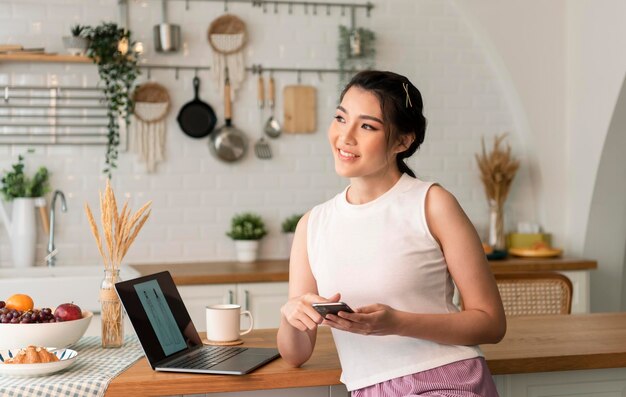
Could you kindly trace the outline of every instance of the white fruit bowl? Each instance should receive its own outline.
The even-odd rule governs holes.
[[[71,345],[80,339],[84,334],[88,327],[93,315],[92,311],[83,310],[81,319],[63,322],[50,323],[18,324],[0,324],[0,349],[8,349],[23,348],[31,345],[49,347],[62,348]]]

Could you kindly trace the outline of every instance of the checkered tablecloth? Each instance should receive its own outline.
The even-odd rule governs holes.
[[[83,337],[77,343],[68,347],[79,352],[75,363],[65,370],[45,376],[33,377],[9,377],[0,375],[0,396],[14,397],[33,396],[49,397],[66,396],[78,397],[89,396],[103,396],[111,380],[144,355],[135,335],[130,335],[125,337],[125,342],[122,348],[101,349],[101,340],[100,336]]]

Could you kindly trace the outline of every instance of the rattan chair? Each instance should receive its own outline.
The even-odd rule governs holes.
[[[562,314],[571,314],[572,290],[572,283],[566,276],[556,273],[510,273],[506,274],[495,274],[496,281],[503,303],[506,316]]]

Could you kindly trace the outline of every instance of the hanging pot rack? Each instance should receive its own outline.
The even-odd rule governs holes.
[[[273,11],[275,14],[279,13],[279,7],[287,6],[289,15],[293,13],[293,6],[302,6],[304,10],[305,14],[309,14],[309,8],[312,15],[318,15],[317,11],[318,7],[324,9],[327,16],[331,16],[331,8],[340,8],[342,17],[345,13],[345,9],[365,9],[367,17],[370,17],[371,11],[374,7],[374,4],[370,2],[364,3],[325,2],[323,1],[304,1],[282,0],[165,0],[168,1],[185,1],[185,10],[190,10],[190,2],[203,2],[224,3],[224,12],[229,12],[228,3],[242,3],[249,4],[253,7],[261,8],[264,12],[268,12],[268,6],[272,6]],[[119,3],[126,3],[128,0],[123,0]]]

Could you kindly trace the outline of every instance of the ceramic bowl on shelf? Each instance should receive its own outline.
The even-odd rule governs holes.
[[[53,346],[57,348],[62,348],[70,345],[78,341],[85,333],[93,316],[93,312],[83,310],[83,318],[76,320],[51,323],[7,324],[0,324],[0,349],[15,349],[23,348],[30,345],[41,346]]]
[[[74,363],[78,355],[76,351],[69,349],[60,349],[48,348],[48,350],[55,354],[60,359],[58,361],[46,363],[24,364],[5,364],[4,361],[18,354],[20,349],[14,349],[0,350],[0,375],[11,376],[37,376],[50,374],[65,369]]]

